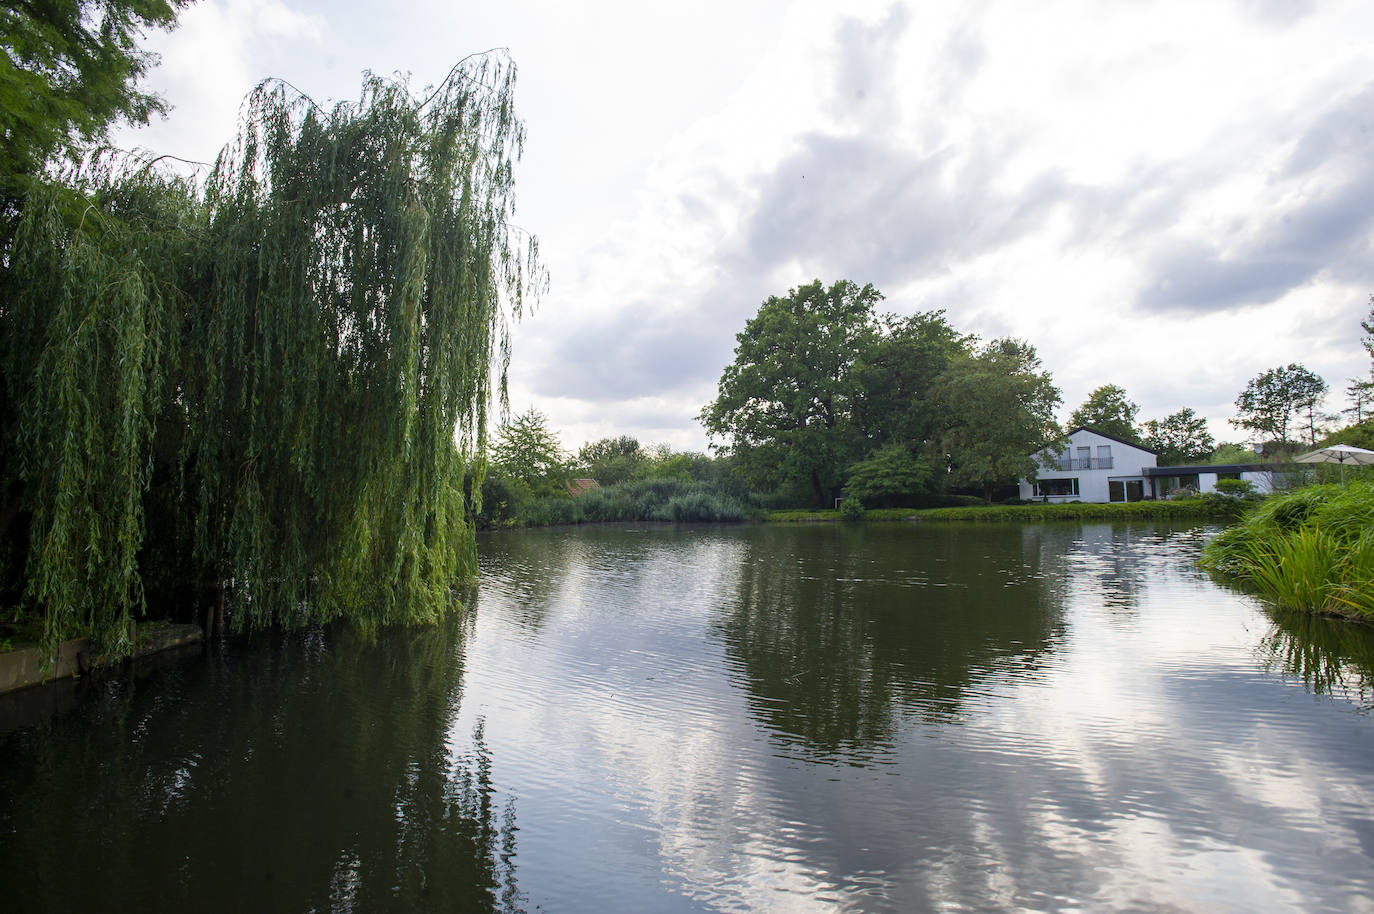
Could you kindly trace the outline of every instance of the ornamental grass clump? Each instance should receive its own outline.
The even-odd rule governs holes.
[[[1201,561],[1205,567],[1254,586],[1260,593],[1284,607],[1344,616],[1374,622],[1374,486],[1362,482],[1347,486],[1331,485],[1312,486],[1262,503],[1234,527],[1222,533],[1205,548]]]

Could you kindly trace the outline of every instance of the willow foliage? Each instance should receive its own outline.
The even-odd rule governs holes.
[[[45,640],[50,642],[82,632],[118,648],[127,637],[127,619],[143,602],[138,556],[144,534],[143,497],[151,478],[153,422],[161,407],[167,357],[177,346],[175,271],[165,268],[184,259],[184,249],[177,250],[178,213],[187,213],[185,187],[172,182],[135,180],[106,186],[104,195],[81,207],[82,199],[61,185],[41,185],[27,198],[4,279],[5,474],[7,516],[22,512],[27,523],[6,523],[12,542],[26,543],[24,600],[43,611]],[[150,229],[144,220],[150,210],[165,218]]]
[[[246,101],[240,136],[220,155],[203,186],[160,176],[150,168],[85,175],[76,206],[56,187],[50,206],[31,201],[5,277],[6,386],[19,395],[22,432],[7,442],[6,474],[21,485],[30,512],[25,603],[43,610],[49,640],[92,632],[117,649],[143,604],[145,583],[189,593],[225,590],[235,628],[349,615],[365,625],[432,619],[451,604],[451,584],[474,570],[473,515],[463,482],[480,484],[489,402],[504,395],[508,315],[518,315],[543,283],[535,241],[510,228],[515,208],[513,173],[525,136],[513,109],[514,67],[502,54],[465,59],[424,101],[412,97],[405,82],[366,76],[360,100],[325,111],[284,83],[263,83]]]

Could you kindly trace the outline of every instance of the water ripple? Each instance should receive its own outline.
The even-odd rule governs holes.
[[[1219,591],[1187,565],[1199,538],[1089,524],[1067,538],[1055,528],[1000,531],[996,548],[963,555],[964,532],[718,531],[625,541],[612,531],[586,536],[575,559],[560,566],[558,594],[544,599],[538,642],[512,648],[512,631],[527,625],[522,592],[500,560],[469,651],[468,693],[505,720],[495,777],[519,795],[528,826],[520,862],[538,873],[530,893],[563,910],[920,910],[1081,909],[1285,910],[1295,898],[1313,910],[1339,910],[1371,889],[1361,819],[1374,811],[1370,762],[1347,747],[1370,740],[1369,721],[1310,704],[1310,692],[1263,669],[1254,650],[1266,627],[1252,604]],[[1327,851],[1294,859],[1290,848],[1320,838]],[[597,897],[590,884],[605,878],[617,885],[616,899]]]

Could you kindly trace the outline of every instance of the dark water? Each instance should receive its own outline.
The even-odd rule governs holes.
[[[859,526],[607,529],[534,531],[482,539],[484,574],[470,613],[432,631],[385,633],[372,642],[334,631],[242,641],[142,677],[125,675],[47,700],[73,709],[0,736],[0,904],[5,910],[560,911],[1374,911],[1374,633],[1315,619],[1278,617],[1191,569],[1204,533],[1156,526]]]

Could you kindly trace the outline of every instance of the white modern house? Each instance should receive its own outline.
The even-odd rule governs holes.
[[[1201,493],[1215,491],[1219,479],[1239,479],[1251,482],[1258,494],[1273,492],[1276,474],[1295,468],[1278,464],[1201,465],[1158,467],[1156,452],[1086,427],[1078,427],[1070,432],[1068,449],[1057,456],[1042,452],[1031,455],[1038,465],[1036,481],[1020,479],[1020,497],[1024,500],[1041,500],[1051,502],[1117,502],[1168,497],[1188,488]]]
[[[1138,501],[1154,493],[1143,470],[1157,467],[1157,454],[1151,450],[1085,427],[1077,427],[1068,434],[1069,446],[1063,454],[1053,455],[1043,452],[1032,455],[1038,466],[1036,481],[1020,479],[1020,497],[1024,500],[1041,500],[1053,502],[1075,501],[1101,503],[1112,501]]]

